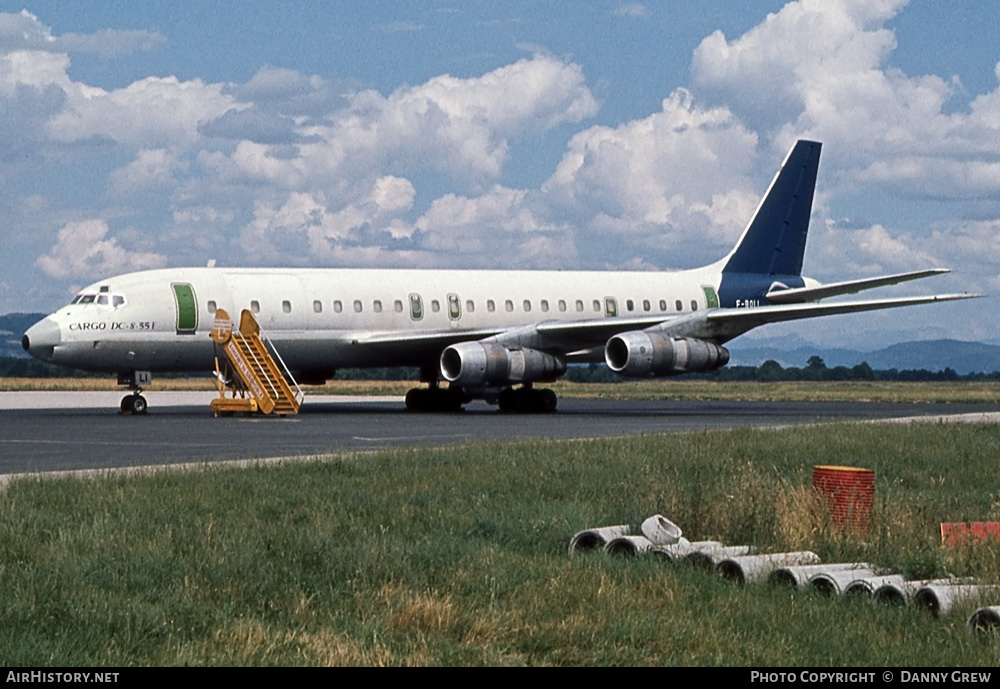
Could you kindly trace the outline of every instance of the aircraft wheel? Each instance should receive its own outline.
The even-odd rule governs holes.
[[[136,394],[126,396],[126,397],[122,402],[123,406],[128,413],[135,415],[143,415],[147,413],[148,409],[148,403],[142,395]]]
[[[406,393],[405,400],[406,410],[419,412],[426,411],[428,394],[427,391],[421,388],[413,388]]]
[[[415,388],[408,391],[405,398],[405,403],[407,410],[421,412],[457,412],[462,411],[465,398],[460,392],[439,388],[433,389]]]
[[[529,389],[521,388],[516,390],[512,388],[506,388],[499,394],[498,403],[500,411],[518,413],[555,413],[558,399],[555,393],[549,389]]]
[[[533,391],[533,402],[532,406],[534,411],[541,413],[555,413],[558,399],[553,390],[547,389]]]
[[[517,411],[518,392],[509,387],[501,390],[498,396],[498,407],[501,412],[512,412]]]

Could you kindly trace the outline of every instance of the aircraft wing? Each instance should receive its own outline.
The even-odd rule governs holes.
[[[893,298],[881,300],[851,301],[821,304],[813,302],[800,304],[789,304],[765,306],[753,308],[728,308],[711,311],[707,315],[708,321],[727,322],[741,322],[759,324],[779,322],[830,315],[870,311],[913,305],[978,298],[984,296],[979,294],[948,294],[938,295]]]
[[[708,340],[725,341],[761,325],[831,315],[879,310],[914,305],[979,298],[980,294],[948,294],[875,300],[826,303],[815,302],[771,305],[749,308],[723,308],[699,311],[667,318],[660,315],[633,317],[611,317],[574,321],[549,321],[508,329],[500,328],[454,331],[359,333],[355,342],[367,345],[405,345],[417,348],[430,347],[444,347],[457,342],[490,339],[507,345],[536,347],[541,349],[584,350],[590,347],[601,346],[614,335],[631,330],[657,330],[679,337],[694,337]]]
[[[891,275],[825,284],[811,287],[773,289],[767,293],[766,298],[772,304],[784,304],[808,302],[845,294],[851,294],[866,290],[900,283],[950,272],[949,268],[936,268]]]
[[[984,296],[977,294],[947,294],[926,296],[906,297],[878,300],[837,302],[824,304],[812,302],[803,304],[787,304],[771,305],[752,308],[727,308],[710,311],[706,315],[707,325],[718,327],[709,329],[734,333],[728,337],[733,337],[763,324],[790,321],[838,314],[855,313],[914,305],[970,299]],[[670,331],[674,330],[667,325],[664,329]]]

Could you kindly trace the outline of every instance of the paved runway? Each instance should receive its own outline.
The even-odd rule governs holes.
[[[308,398],[301,414],[287,418],[256,417],[214,418],[206,406],[213,393],[150,393],[151,413],[142,417],[122,416],[117,409],[118,393],[0,393],[0,474],[155,465],[235,459],[299,456],[358,451],[397,446],[429,446],[490,439],[579,438],[745,426],[778,426],[844,420],[865,420],[967,413],[989,413],[995,419],[999,405],[855,404],[831,403],[560,400],[560,412],[552,415],[507,415],[479,402],[459,414],[407,414],[399,398]]]

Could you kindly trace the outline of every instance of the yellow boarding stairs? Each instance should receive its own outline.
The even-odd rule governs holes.
[[[216,384],[220,394],[210,405],[216,416],[240,412],[247,413],[258,412],[282,415],[298,413],[304,395],[271,342],[264,337],[252,312],[246,309],[242,311],[238,330],[233,330],[233,322],[225,310],[217,309],[210,338],[221,347],[226,359],[225,370],[220,372],[218,356],[216,360]]]

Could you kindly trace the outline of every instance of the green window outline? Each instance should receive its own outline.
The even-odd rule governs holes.
[[[703,285],[702,288],[705,295],[707,308],[719,308],[719,300],[715,289],[710,285]]]

